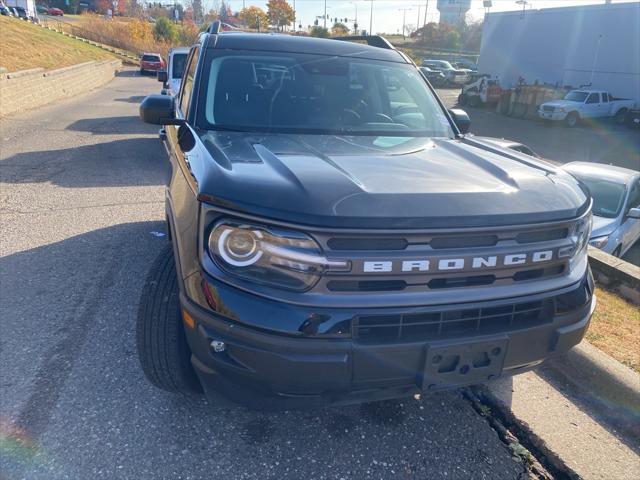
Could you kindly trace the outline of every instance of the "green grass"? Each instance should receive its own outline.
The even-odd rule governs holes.
[[[94,60],[108,60],[116,57],[99,48],[48,30],[31,23],[7,17],[0,17],[0,66],[5,68],[10,72],[39,67],[47,69],[54,69]]]

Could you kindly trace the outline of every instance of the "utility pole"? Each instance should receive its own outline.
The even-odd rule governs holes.
[[[372,27],[373,23],[373,0],[371,0],[370,20],[370,24],[369,35],[373,35]]]
[[[358,12],[357,3],[356,3],[353,1],[352,1],[348,3],[350,3],[354,5],[355,9],[355,14],[354,31],[354,35],[358,35],[358,30],[357,32],[358,24]]]
[[[406,19],[406,12],[413,10],[410,8],[406,8],[402,9],[398,9],[398,11],[403,11],[403,28],[402,30],[403,40],[405,40]]]
[[[421,10],[421,5],[419,4],[417,5],[412,5],[412,7],[417,7],[418,9],[417,18],[416,29],[417,31],[420,27],[420,22],[421,14],[420,16]]]
[[[324,0],[324,27],[326,30],[327,24],[327,0]]]
[[[426,0],[426,3],[424,15],[424,21],[423,25],[426,25],[427,23],[427,15],[429,3],[429,0]]]
[[[295,34],[296,28],[296,5],[295,0],[293,0],[293,11],[294,15],[293,26],[293,31]]]

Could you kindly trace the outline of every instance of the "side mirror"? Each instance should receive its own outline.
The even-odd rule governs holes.
[[[175,110],[174,97],[165,95],[149,95],[144,99],[140,105],[139,110],[140,117],[143,122],[158,125],[180,125],[186,122],[175,117]]]
[[[627,216],[629,218],[636,219],[640,219],[640,207],[635,207],[637,208],[632,208],[628,211]]]
[[[160,70],[158,71],[157,72],[157,79],[158,81],[163,83],[167,82],[168,78],[168,74],[166,70]]]
[[[468,115],[464,110],[458,109],[450,109],[448,111],[459,130],[463,134],[468,133],[471,123],[470,119]]]

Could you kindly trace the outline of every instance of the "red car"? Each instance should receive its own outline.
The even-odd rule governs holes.
[[[160,70],[164,70],[166,67],[165,61],[162,58],[160,54],[152,53],[144,53],[141,58],[140,63],[140,74],[143,75],[147,72],[156,72]]]
[[[47,14],[53,16],[64,16],[64,12],[61,9],[54,7],[47,9]]]

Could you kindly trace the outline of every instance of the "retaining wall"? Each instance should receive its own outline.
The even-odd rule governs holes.
[[[0,117],[42,106],[60,99],[77,95],[89,91],[106,83],[114,77],[116,73],[122,69],[122,62],[118,59],[99,62],[93,61],[49,71],[39,68],[9,73],[0,74]]]

